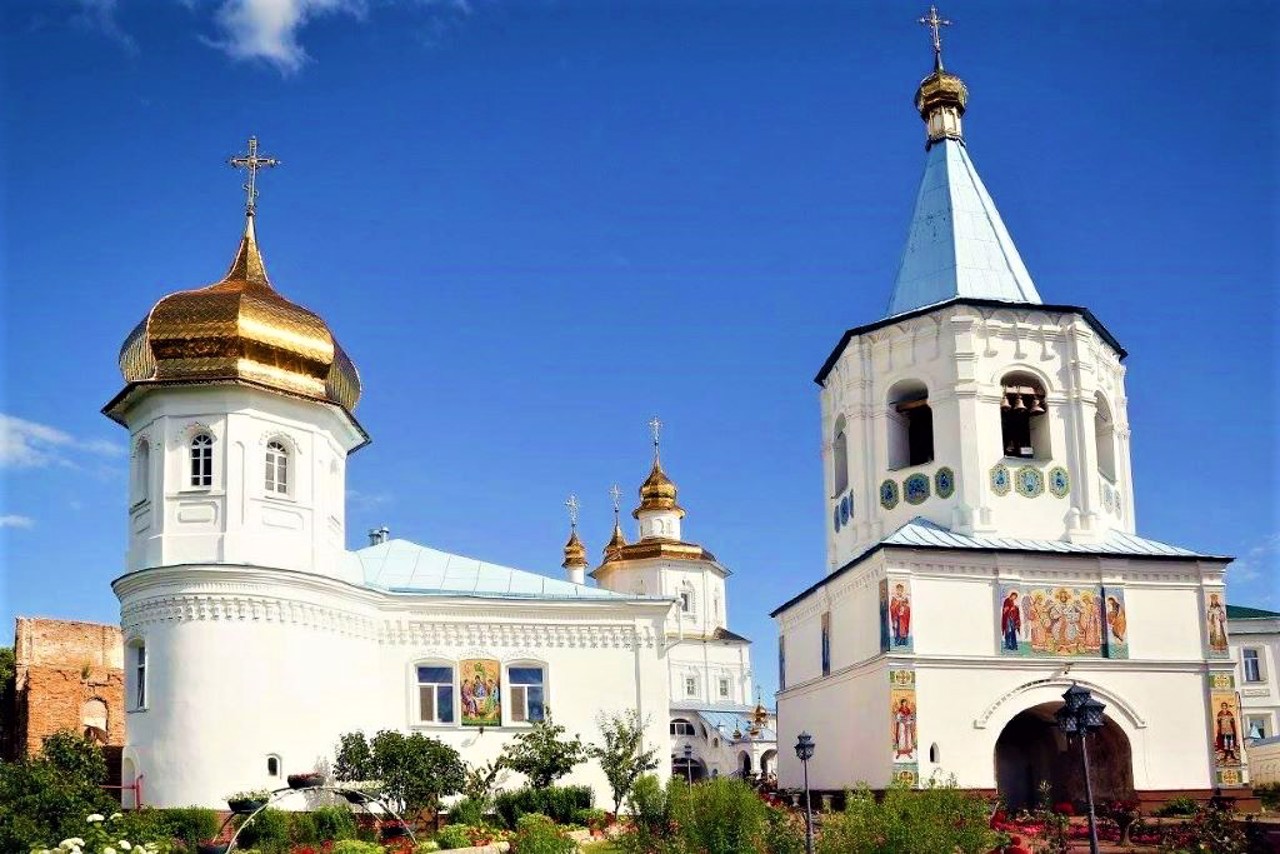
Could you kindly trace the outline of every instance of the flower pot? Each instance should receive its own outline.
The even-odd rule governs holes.
[[[323,784],[324,778],[322,774],[312,772],[307,773],[288,775],[287,781],[289,788],[297,790],[310,788],[319,786]]]
[[[266,804],[266,800],[248,799],[235,799],[226,801],[230,811],[235,814],[240,815],[247,815],[255,812]]]
[[[197,854],[227,854],[229,847],[229,843],[206,842],[197,844]]]

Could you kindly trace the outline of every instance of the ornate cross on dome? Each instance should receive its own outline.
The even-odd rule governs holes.
[[[568,509],[570,519],[572,528],[576,529],[579,514],[580,504],[575,494],[570,494],[564,504]]]
[[[660,443],[660,438],[661,430],[663,426],[663,422],[655,415],[648,425],[650,427],[653,440],[653,444],[656,451]]]
[[[620,507],[620,501],[622,493],[618,485],[616,483],[611,486],[609,493],[611,498],[613,510],[615,517],[615,521],[619,513]]]
[[[246,169],[248,173],[248,181],[242,186],[247,194],[246,212],[248,216],[254,216],[256,208],[256,198],[258,194],[256,187],[256,176],[259,169],[274,167],[280,165],[280,161],[274,157],[258,156],[258,142],[256,136],[251,136],[248,141],[248,155],[230,157],[228,162],[233,168]]]
[[[935,70],[942,70],[943,66],[941,57],[942,51],[941,28],[953,24],[950,20],[940,17],[936,6],[931,5],[927,16],[918,19],[919,23],[929,28],[931,32],[931,39],[935,55]]]

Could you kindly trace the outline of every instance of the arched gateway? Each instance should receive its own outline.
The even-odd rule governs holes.
[[[1048,702],[1023,710],[1008,722],[997,739],[994,752],[995,772],[998,790],[1010,810],[1031,809],[1037,804],[1041,784],[1048,782],[1052,803],[1085,801],[1085,787],[1079,747],[1069,743],[1057,726],[1054,715],[1062,706],[1062,702]],[[1134,790],[1132,754],[1128,738],[1119,725],[1107,717],[1102,728],[1089,737],[1089,756],[1095,801],[1131,797]]]

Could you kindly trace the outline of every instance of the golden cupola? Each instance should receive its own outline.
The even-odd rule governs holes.
[[[682,519],[686,512],[677,503],[677,487],[666,474],[662,468],[659,456],[655,450],[654,459],[650,473],[639,489],[641,503],[633,512],[633,518],[639,518],[640,514],[649,511],[673,511]]]
[[[252,208],[232,266],[220,281],[202,288],[177,292],[162,298],[132,331],[121,348],[119,365],[128,387],[112,404],[123,402],[123,396],[139,385],[244,383],[308,399],[337,404],[350,414],[361,395],[359,372],[337,342],[328,325],[316,314],[284,298],[271,286],[256,238]]]
[[[571,531],[570,536],[564,547],[564,560],[561,566],[566,569],[585,569],[588,565],[585,547],[578,535],[575,526]]]
[[[929,28],[934,54],[934,71],[922,80],[915,94],[915,106],[927,128],[927,148],[944,139],[962,140],[962,118],[967,105],[968,95],[967,88],[960,77],[945,70],[942,58],[941,30],[952,23],[941,17],[936,7],[932,5],[927,16],[920,18],[918,22]]]
[[[603,555],[606,562],[622,558],[623,551],[628,544],[619,522],[615,515],[615,523],[611,538],[605,546],[603,550]]]

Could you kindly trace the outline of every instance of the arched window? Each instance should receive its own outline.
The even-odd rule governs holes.
[[[508,696],[511,708],[510,719],[515,722],[528,723],[544,720],[546,701],[546,671],[542,665],[511,665],[508,670]]]
[[[136,444],[133,466],[132,488],[133,502],[137,503],[146,500],[149,496],[150,460],[150,451],[148,439],[143,438]]]
[[[940,761],[940,749],[937,743],[933,743],[929,749],[929,761],[935,764]]]
[[[829,675],[831,671],[831,617],[830,612],[824,612],[821,617],[821,672],[823,676]]]
[[[1104,397],[1099,392],[1095,399],[1094,430],[1098,470],[1105,477],[1113,482],[1116,478],[1114,423],[1111,411]]]
[[[452,664],[444,663],[419,664],[415,669],[418,699],[418,711],[417,722],[422,723],[454,724],[454,668]]]
[[[685,719],[673,719],[670,723],[670,734],[676,736],[691,736],[695,735],[695,729],[692,723]]]
[[[895,384],[890,390],[887,401],[888,445],[888,462],[890,470],[925,464],[934,460],[933,426],[932,413],[929,405],[927,387],[918,380],[904,380]]]
[[[846,433],[846,421],[844,415],[840,415],[836,420],[833,438],[833,454],[832,458],[833,474],[833,497],[838,497],[846,491],[849,483],[847,438]]]
[[[1044,387],[1036,377],[1026,373],[1013,372],[1002,378],[1001,418],[1003,455],[1010,457],[1046,459],[1051,458],[1048,421]]]
[[[695,595],[693,586],[687,581],[682,583],[678,596],[681,612],[687,616],[693,616],[696,603]]]
[[[273,440],[267,444],[265,458],[265,489],[268,494],[287,495],[289,491],[288,486],[289,453],[284,444],[278,440]]]
[[[86,738],[89,738],[103,744],[107,743],[109,728],[109,710],[106,702],[100,698],[95,697],[83,702],[81,710],[81,727]]]
[[[748,777],[752,774],[752,761],[750,753],[744,751],[739,754],[741,776]]]
[[[213,483],[213,439],[210,434],[202,432],[192,438],[190,444],[190,486],[195,487],[211,487]]]
[[[271,754],[266,757],[266,766],[268,777],[279,778],[281,775],[281,758],[277,755]]]

